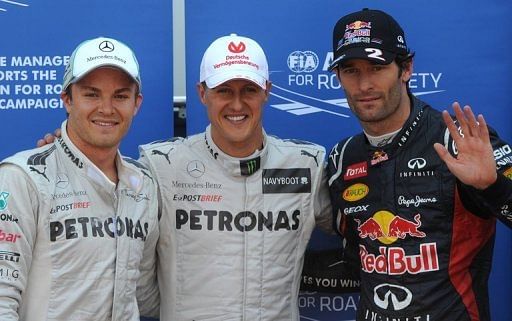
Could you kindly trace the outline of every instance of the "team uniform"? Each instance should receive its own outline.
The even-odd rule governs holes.
[[[205,132],[183,139],[140,146],[141,160],[150,168],[159,185],[161,219],[158,250],[159,262],[159,280],[161,296],[165,301],[161,307],[161,321],[202,320],[235,321],[280,320],[299,320],[298,295],[304,252],[315,224],[331,227],[332,219],[324,167],[325,148],[314,144],[280,139],[264,134],[264,147],[247,158],[240,159],[227,156],[213,143],[209,126]]]
[[[340,232],[347,240],[345,260],[359,263],[361,282],[361,297],[356,320],[404,320],[427,321],[449,320],[458,321],[490,320],[487,283],[491,267],[496,217],[508,226],[512,226],[512,183],[508,178],[512,177],[512,153],[510,145],[498,138],[495,132],[491,130],[491,139],[498,172],[498,181],[485,190],[479,191],[458,181],[433,149],[434,142],[442,143],[455,156],[456,147],[439,112],[411,96],[412,109],[410,117],[392,142],[382,147],[372,147],[363,133],[341,141],[331,151],[328,162],[328,173],[331,198]]]
[[[3,161],[0,168],[0,317],[3,321],[19,320],[36,321],[40,320],[65,321],[72,320],[95,321],[139,321],[139,305],[136,299],[136,293],[140,301],[141,313],[152,316],[158,305],[158,292],[154,270],[156,263],[155,255],[158,232],[156,185],[146,169],[132,160],[124,159],[118,154],[116,161],[119,180],[117,186],[113,183],[75,147],[66,134],[66,121],[62,126],[62,136],[53,143],[40,148],[21,152]]]

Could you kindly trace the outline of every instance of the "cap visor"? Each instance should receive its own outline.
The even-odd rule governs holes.
[[[260,87],[265,90],[266,88],[266,79],[260,75],[251,71],[246,70],[240,71],[234,71],[226,72],[214,75],[204,80],[209,88],[214,88],[228,81],[236,79],[244,79],[250,81],[254,83]]]
[[[392,63],[396,56],[396,54],[383,50],[377,48],[367,47],[355,47],[344,51],[344,53],[332,62],[328,69],[331,71],[338,66],[344,62],[351,59],[362,59],[370,61],[379,64],[386,65]]]

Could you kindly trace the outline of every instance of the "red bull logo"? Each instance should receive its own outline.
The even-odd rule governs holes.
[[[374,240],[380,238],[384,236],[384,234],[378,222],[373,218],[370,218],[361,224],[361,221],[357,219],[354,219],[358,224],[359,237],[364,238],[368,237],[372,240]]]
[[[415,237],[419,237],[423,238],[427,235],[423,232],[419,231],[418,229],[421,225],[420,215],[419,213],[414,216],[414,222],[409,221],[398,216],[395,216],[389,225],[389,229],[388,236],[391,237],[395,237],[403,239],[408,235]]]
[[[346,25],[346,31],[351,30],[355,30],[365,28],[371,29],[371,22],[367,22],[358,20]]]
[[[418,255],[407,255],[402,247],[379,247],[379,254],[377,255],[369,253],[364,245],[359,246],[360,250],[359,253],[361,261],[361,266],[363,271],[369,273],[376,273],[390,275],[401,275],[406,273],[415,274],[439,270],[439,264],[436,243],[426,243],[420,245],[420,250]]]
[[[417,213],[414,217],[414,221],[410,221],[401,217],[397,216],[390,212],[385,210],[376,212],[372,217],[361,223],[359,219],[353,219],[358,223],[359,238],[370,238],[372,241],[377,239],[384,244],[389,244],[393,243],[398,239],[405,239],[407,236],[421,238],[427,237],[425,233],[419,230],[421,226],[421,214]]]

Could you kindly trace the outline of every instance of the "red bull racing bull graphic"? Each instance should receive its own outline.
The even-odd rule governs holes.
[[[404,249],[400,247],[379,247],[379,254],[375,254],[369,253],[365,245],[360,244],[359,248],[362,270],[368,273],[376,273],[394,275],[398,275],[406,273],[414,274],[432,271],[437,271],[439,268],[439,263],[436,243],[425,243],[419,245],[419,254],[406,254]],[[362,223],[359,219],[354,219],[358,225],[359,238],[363,239],[368,238],[373,241],[376,240],[386,245],[394,243],[398,239],[404,239],[408,237],[422,238],[427,237],[425,233],[419,229],[421,226],[421,214],[416,214],[413,222],[398,216],[388,211],[383,210],[377,212],[371,217]]]

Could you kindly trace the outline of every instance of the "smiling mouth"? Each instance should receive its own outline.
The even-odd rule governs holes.
[[[94,124],[102,127],[111,127],[116,125],[119,123],[112,121],[93,121]]]
[[[226,119],[233,122],[239,122],[244,120],[247,116],[243,115],[240,115],[236,116],[225,116]]]

